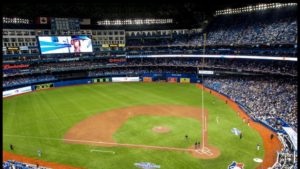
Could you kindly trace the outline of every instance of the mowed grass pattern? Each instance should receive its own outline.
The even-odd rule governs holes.
[[[99,84],[76,86],[55,89],[31,93],[3,100],[3,150],[9,150],[9,144],[15,145],[15,153],[37,158],[37,150],[42,149],[44,155],[39,159],[92,169],[105,169],[136,168],[133,164],[137,162],[149,162],[161,165],[161,168],[172,169],[219,169],[226,168],[232,161],[243,162],[246,168],[255,168],[259,165],[252,160],[256,157],[263,158],[264,151],[256,151],[256,143],[262,144],[262,140],[258,133],[246,125],[242,121],[230,107],[220,100],[205,91],[204,95],[205,109],[209,111],[208,128],[208,134],[209,144],[217,147],[221,150],[221,154],[218,158],[210,160],[204,160],[193,158],[189,153],[169,151],[154,150],[119,147],[95,147],[87,145],[66,144],[59,140],[50,140],[37,138],[23,137],[18,136],[29,136],[47,138],[55,138],[62,139],[67,130],[77,123],[92,115],[117,108],[139,105],[172,104],[179,105],[185,105],[201,107],[201,91],[192,84],[143,83],[112,83],[108,84]],[[183,118],[181,122],[178,118],[163,117],[159,118],[150,116],[149,121],[143,117],[135,117],[126,123],[114,134],[114,138],[118,141],[122,142],[143,143],[152,145],[155,144],[155,140],[131,135],[133,131],[137,131],[144,128],[143,124],[138,124],[139,121],[143,121],[151,125],[164,122],[169,124],[175,128],[181,128],[180,132],[169,140],[158,141],[157,144],[183,147],[187,147],[186,143],[178,143],[178,139],[182,139],[184,131],[180,126],[190,127],[189,134],[194,137],[201,134],[201,124],[194,123],[192,119]],[[230,132],[233,127],[243,130],[244,138],[241,140]],[[117,154],[94,152],[90,152],[91,149],[110,151],[115,151]],[[216,117],[219,117],[220,123],[216,124]]]

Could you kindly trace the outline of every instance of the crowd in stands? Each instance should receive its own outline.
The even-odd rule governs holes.
[[[282,152],[278,153],[278,163],[272,168],[275,169],[297,169],[293,167],[297,167],[295,163],[293,161],[293,152],[291,152],[288,148],[284,148],[284,150]]]
[[[206,55],[210,54],[213,55],[244,55],[265,56],[275,56],[296,57],[297,55],[297,48],[293,45],[294,46],[289,45],[289,46],[279,48],[281,47],[274,46],[266,48],[267,47],[254,47],[248,46],[247,48],[239,47],[230,47],[230,48],[225,46],[215,47],[214,48],[210,47],[206,47],[205,52]],[[126,51],[126,54],[130,56],[135,55],[152,55],[173,54],[203,54],[203,47],[197,46],[182,47],[182,46],[178,47],[170,46],[168,47],[140,47],[140,49],[133,49],[129,47]]]
[[[9,160],[5,162],[3,161],[2,167],[3,165],[3,169],[49,169],[51,168],[43,167],[42,167],[37,164],[34,165],[34,164],[25,163],[12,160]]]
[[[273,169],[298,169],[297,160],[297,153],[294,153],[294,150],[289,143],[290,142],[286,135],[280,134],[279,133],[279,138],[283,144],[283,148],[282,151],[278,152],[277,153],[278,156],[277,161],[273,167]]]
[[[55,76],[51,75],[40,75],[38,76],[22,77],[14,77],[6,79],[3,82],[3,87],[11,87],[16,86],[29,84],[28,85],[35,83],[44,82],[52,81],[56,80]]]
[[[297,74],[297,63],[288,61],[268,61],[258,60],[236,59],[207,59],[203,62],[202,58],[162,58],[152,59],[154,58],[147,59],[128,59],[123,62],[111,63],[106,60],[82,61],[61,62],[43,63],[35,64],[31,64],[29,68],[23,69],[11,69],[3,70],[3,76],[5,77],[17,75],[22,74],[28,74],[46,72],[56,72],[74,70],[89,70],[106,67],[131,66],[165,66],[188,67],[190,66],[195,67],[203,67],[208,68],[214,70],[227,70],[236,71],[253,72],[272,73],[289,75],[296,76]]]
[[[206,32],[206,45],[210,46],[223,45],[259,45],[290,44],[297,45],[297,9],[279,9],[277,10],[272,10],[261,12],[256,12],[234,15],[216,16],[203,32]],[[180,46],[184,45],[189,46],[193,46],[201,44],[204,44],[204,39],[202,34],[196,33],[186,34],[174,33],[167,37],[153,39],[146,36],[139,39],[128,37],[126,43],[129,46],[147,46],[176,45]]]
[[[297,118],[297,83],[295,79],[291,79],[285,78],[280,79],[264,77],[225,77],[221,78],[208,78],[204,80],[205,85],[227,95],[244,106],[250,109],[249,114],[253,117],[262,121],[274,128],[282,131],[282,126],[286,121],[296,132],[298,127]]]
[[[138,67],[140,68],[132,67],[128,67],[126,68],[119,68],[109,69],[105,69],[90,71],[88,72],[88,76],[91,77],[103,76],[120,75],[140,75],[146,73],[172,73],[176,74],[181,73],[194,73],[194,71],[193,69],[181,68],[161,67]]]
[[[246,45],[269,44],[297,44],[297,19],[293,17],[284,18],[280,17],[279,19],[270,17],[270,19],[266,20],[266,17],[254,17],[250,15],[236,15],[229,18],[225,16],[216,19],[216,20],[210,28],[207,37],[206,45]],[[195,39],[191,39],[191,43],[195,43],[197,44],[202,43],[203,39],[199,38]]]
[[[245,60],[239,59],[241,60],[229,59],[205,59],[204,61],[200,58],[195,59],[195,58],[174,59],[166,58],[160,58],[158,59],[132,59],[128,61],[125,65],[145,65],[149,66],[153,65],[176,66],[196,66],[208,68],[213,69],[225,69],[242,71],[257,72],[281,73],[282,74],[297,75],[297,62],[272,61],[250,60]]]

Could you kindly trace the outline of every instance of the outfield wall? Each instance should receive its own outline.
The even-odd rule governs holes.
[[[164,80],[167,82],[174,83],[197,83],[201,82],[201,79],[198,79],[197,74],[193,74],[181,73],[177,74],[167,73],[145,73],[140,76],[143,82],[159,81]]]
[[[4,91],[3,92],[3,98],[7,97],[21,94],[33,91],[32,86],[27,86],[25,87],[20,88]]]

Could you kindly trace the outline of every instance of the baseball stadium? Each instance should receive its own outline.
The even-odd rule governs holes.
[[[3,6],[2,50],[3,78],[3,104],[2,163],[3,169],[195,169],[298,169],[297,136],[298,121],[297,116],[297,67],[298,46],[297,3],[249,3],[245,2],[233,3],[220,2],[209,6],[190,2],[164,2],[126,3],[108,2],[106,3],[58,3],[54,4],[40,3],[29,5],[25,3],[8,3]]]

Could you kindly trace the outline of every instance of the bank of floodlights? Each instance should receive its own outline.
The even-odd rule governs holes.
[[[252,6],[251,5],[249,6],[239,8],[231,9],[220,10],[216,11],[215,16],[220,15],[235,14],[249,12],[256,11],[260,11],[270,9],[286,7],[297,6],[297,3],[270,3],[268,4],[260,4]]]
[[[3,17],[3,23],[8,24],[29,24],[29,19],[17,18],[18,17],[11,18],[7,17]]]
[[[119,19],[115,20],[105,20],[97,21],[97,24],[100,25],[142,25],[159,24],[166,24],[173,23],[173,19],[128,19],[122,20]]]

